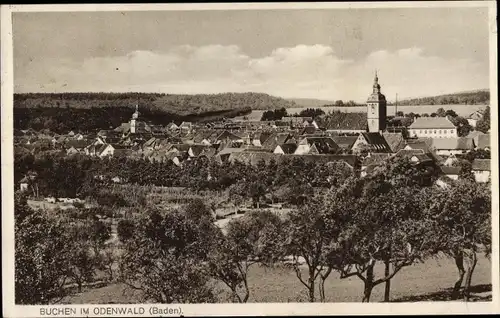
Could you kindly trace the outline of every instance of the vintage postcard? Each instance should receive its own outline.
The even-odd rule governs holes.
[[[233,315],[288,315],[499,313],[497,10],[495,1],[422,2],[260,3],[61,5],[1,5],[2,250],[3,312],[4,317],[121,317]]]

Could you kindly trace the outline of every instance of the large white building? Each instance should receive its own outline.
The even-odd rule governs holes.
[[[446,117],[419,117],[409,126],[408,131],[410,137],[414,137],[443,138],[458,138],[457,127]]]

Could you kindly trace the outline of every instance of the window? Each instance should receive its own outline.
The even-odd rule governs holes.
[[[440,130],[437,132],[440,134],[443,132]]]
[[[427,130],[423,131],[426,133],[424,134],[427,134]]]
[[[434,134],[436,134],[436,130],[434,130]]]

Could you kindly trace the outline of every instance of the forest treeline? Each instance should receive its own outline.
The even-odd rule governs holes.
[[[31,128],[37,131],[48,129],[53,132],[58,133],[66,133],[72,130],[86,133],[103,129],[112,129],[124,123],[129,121],[134,111],[133,107],[115,106],[109,107],[73,108],[43,107],[29,108],[14,108],[14,128],[22,130]],[[171,122],[178,124],[184,121],[202,122],[219,120],[247,114],[251,112],[251,108],[245,108],[230,110],[211,111],[199,114],[195,114],[179,115],[175,113],[145,108],[147,109],[140,109],[140,119],[157,125],[166,125]]]
[[[223,111],[239,109],[265,110],[270,109],[297,107],[296,103],[292,101],[262,93],[231,93],[209,94],[197,94],[193,95],[181,94],[137,93],[27,93],[25,94],[14,94],[14,108],[35,108],[40,107],[45,108],[49,107],[87,109],[102,107],[128,107],[132,108],[139,104],[140,109],[145,109],[166,112],[180,116],[197,115],[209,112]]]
[[[399,101],[398,105],[404,106],[425,105],[440,105],[463,104],[468,105],[485,104],[489,104],[490,100],[490,94],[489,90],[477,90],[479,91],[464,92],[428,97],[416,98]]]

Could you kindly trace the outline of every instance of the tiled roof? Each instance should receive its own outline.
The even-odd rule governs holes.
[[[404,148],[405,144],[404,136],[400,133],[383,133],[383,137],[384,137],[392,152],[396,152]]]
[[[455,128],[455,125],[446,117],[418,117],[420,118],[416,118],[414,122],[409,126],[409,129],[449,129]]]
[[[432,147],[437,150],[470,150],[474,148],[473,139],[465,137],[459,137],[457,138],[434,138],[432,142]]]
[[[379,164],[385,161],[390,158],[391,154],[379,153],[373,153],[368,157],[366,157],[363,161],[363,166],[366,166],[374,164]]]
[[[316,132],[316,128],[313,126],[307,126],[301,131],[301,135],[310,135],[315,133]]]
[[[336,152],[339,148],[339,147],[331,137],[306,137],[299,143],[302,144],[306,143],[308,144],[312,147],[313,146],[315,147],[319,154],[332,154]]]
[[[408,147],[409,147],[412,149],[420,149],[424,151],[426,153],[430,152],[430,146],[428,145],[432,144],[432,140],[427,140],[420,139],[416,140],[407,140],[406,143],[405,148]]]
[[[230,140],[235,141],[233,140],[238,140],[242,139],[241,137],[234,134],[226,130],[221,133],[215,138],[216,141],[223,140]]]
[[[360,134],[362,134],[362,135],[365,139],[370,147],[377,152],[391,152],[391,148],[390,147],[387,143],[385,138],[379,133],[375,132],[365,132]]]
[[[343,161],[347,163],[354,168],[359,160],[357,156],[353,155],[336,155],[326,154],[324,155],[282,155],[280,160],[285,160],[288,158],[292,159],[295,158],[302,158],[305,162],[322,163],[334,162],[339,161]]]
[[[281,156],[276,154],[264,152],[248,152],[244,151],[246,152],[239,152],[231,153],[228,160],[232,163],[237,161],[248,164],[255,165],[256,165],[262,160],[267,163],[271,161],[272,159],[276,160]]]
[[[367,124],[367,114],[363,112],[364,113],[352,113],[342,112],[334,112],[325,116],[317,121],[319,127],[323,127],[327,130],[366,130]]]
[[[441,172],[447,175],[458,175],[460,172],[460,167],[456,166],[440,166]]]
[[[356,141],[358,137],[356,136],[332,136],[331,138],[333,139],[338,146],[344,149],[351,149],[353,145]]]
[[[223,149],[217,154],[221,156],[224,155],[229,155],[229,154],[242,152],[246,149],[244,148],[237,148],[227,147]]]
[[[193,154],[193,156],[197,157],[198,156],[203,152],[211,148],[215,150],[213,147],[205,145],[195,144],[196,145],[191,145],[191,147],[190,148]]]
[[[419,162],[423,162],[432,161],[434,160],[427,154],[416,154],[412,156],[411,157],[411,158],[415,157],[417,158]]]
[[[290,138],[290,134],[286,133],[275,133],[270,136],[267,139],[262,145],[262,147],[270,150],[274,151],[277,145],[286,143],[289,138]]]
[[[296,144],[286,143],[278,146],[283,150],[283,152],[286,154],[293,154],[297,148],[297,146]]]
[[[475,159],[472,164],[472,170],[481,171],[491,171],[491,160],[489,159]]]
[[[84,140],[67,140],[64,145],[66,148],[70,148],[73,147],[76,149],[82,149],[89,145],[90,143],[89,141],[82,139]]]

